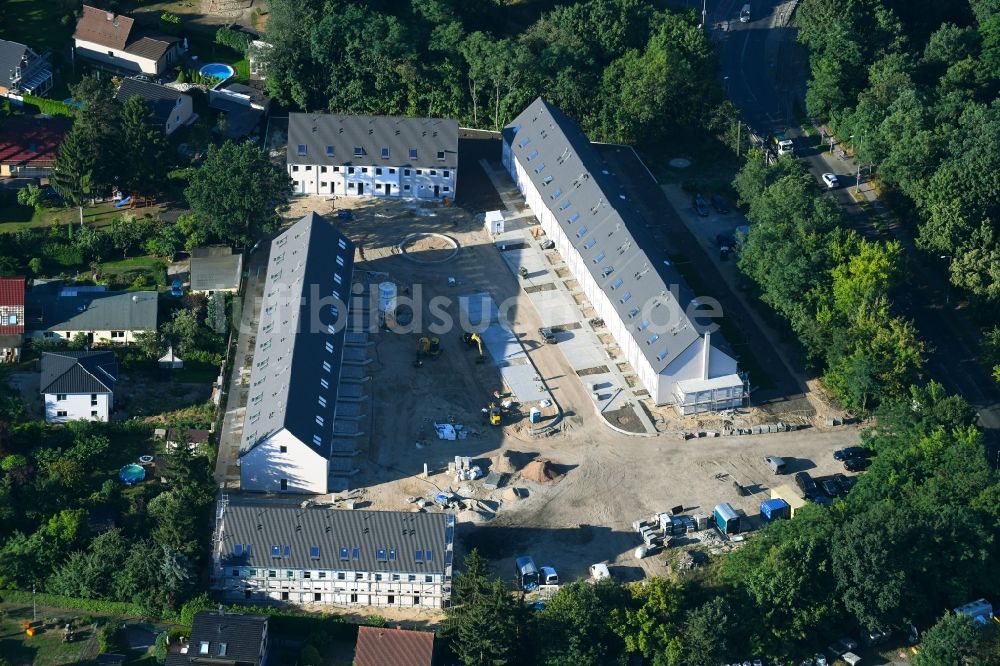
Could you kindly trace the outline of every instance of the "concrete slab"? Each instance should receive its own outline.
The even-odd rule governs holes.
[[[588,335],[581,329],[570,331],[561,331],[555,335],[558,346],[571,367],[575,370],[582,370],[602,366],[610,366],[614,363],[608,356],[603,347],[592,333]]]
[[[582,316],[578,307],[568,293],[558,290],[540,291],[529,294],[530,299],[538,312],[545,326],[559,326],[582,321]],[[558,340],[560,335],[556,334]]]
[[[526,355],[521,345],[512,332],[498,324],[493,324],[480,334],[482,341],[494,363],[498,365],[511,364],[517,362],[525,362]]]
[[[521,404],[536,402],[550,398],[549,394],[533,365],[527,364],[509,365],[500,369],[501,375],[505,383],[515,395]]]

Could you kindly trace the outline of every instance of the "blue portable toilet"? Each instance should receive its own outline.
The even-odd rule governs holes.
[[[763,501],[760,505],[760,514],[764,517],[765,521],[770,522],[780,519],[789,519],[791,515],[791,506],[781,498],[776,498]]]

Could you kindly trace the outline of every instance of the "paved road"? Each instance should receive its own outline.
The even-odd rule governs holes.
[[[931,259],[918,252],[908,230],[886,218],[882,230],[874,228],[871,217],[855,202],[850,191],[856,183],[857,166],[855,162],[819,148],[795,126],[791,111],[794,100],[803,98],[808,71],[804,51],[795,43],[796,29],[784,26],[793,3],[774,0],[755,0],[753,20],[745,25],[735,20],[741,0],[720,0],[709,14],[709,25],[719,46],[725,87],[732,100],[742,109],[743,119],[759,136],[785,129],[796,142],[796,152],[817,178],[824,172],[836,172],[843,186],[829,194],[841,205],[851,226],[867,238],[894,238],[900,241],[907,257],[911,274],[918,277],[897,302],[903,314],[914,321],[921,336],[928,343],[927,372],[950,391],[962,394],[978,409],[982,424],[995,447],[1000,433],[1000,399],[995,382],[976,360],[979,337],[977,326],[951,297],[951,289]],[[876,214],[882,213],[872,191],[862,183],[862,194],[875,205]]]

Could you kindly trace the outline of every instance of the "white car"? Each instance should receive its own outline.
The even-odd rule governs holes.
[[[826,185],[828,189],[834,189],[838,187],[839,183],[838,179],[836,175],[832,173],[825,173],[821,176],[823,181]]]
[[[597,563],[590,566],[590,573],[593,580],[598,581],[610,578],[610,572],[606,563]]]

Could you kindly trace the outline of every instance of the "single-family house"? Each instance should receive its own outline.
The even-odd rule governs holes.
[[[51,175],[60,144],[71,127],[71,120],[65,117],[39,118],[27,116],[13,116],[0,121],[0,177],[18,177],[22,178],[47,177]]]
[[[49,52],[39,54],[26,45],[11,41],[0,39],[0,97],[28,94],[39,96],[45,95],[53,86],[53,77]]]
[[[41,359],[40,393],[44,396],[45,416],[47,423],[61,423],[76,420],[108,421],[114,406],[114,386],[118,378],[118,369],[114,353],[110,351],[61,351],[43,353]]]
[[[193,109],[192,97],[172,88],[158,84],[133,78],[126,78],[122,82],[116,94],[116,100],[122,104],[132,97],[139,97],[146,103],[152,114],[155,123],[164,127],[164,132],[168,136],[181,127],[192,122],[196,119]]]
[[[358,632],[354,662],[354,666],[432,666],[434,647],[434,633],[430,631],[419,631],[388,627],[360,626]]]
[[[304,507],[273,502],[246,502],[232,499],[220,509],[214,543],[212,585],[227,600],[242,602],[313,604],[329,606],[378,606],[424,608],[444,608],[450,597],[456,517],[452,514],[362,510],[332,510],[328,507]]]
[[[0,363],[16,363],[19,359],[25,331],[25,287],[26,281],[24,277],[8,277],[0,279]]]
[[[140,73],[151,76],[162,75],[181,56],[180,39],[172,36],[144,32],[135,26],[132,18],[90,6],[84,5],[74,33],[74,54],[102,64],[119,71]]]
[[[26,314],[28,318],[27,337],[32,338],[71,340],[78,333],[86,334],[89,344],[106,343],[129,344],[135,341],[136,334],[157,329],[158,292],[154,291],[108,292],[104,286],[67,286],[58,281],[35,286],[26,296]]]
[[[242,280],[243,256],[242,252],[235,252],[228,246],[209,246],[196,248],[191,251],[190,266],[190,288],[192,292],[211,295],[215,292],[225,292],[234,293],[238,291]]]
[[[201,611],[195,614],[187,642],[178,651],[168,650],[165,666],[267,666],[269,657],[268,617],[226,612],[220,609],[219,611]]]
[[[648,223],[629,201],[617,178],[575,122],[539,97],[508,125],[502,133],[502,161],[541,226],[569,266],[580,287],[605,323],[655,405],[671,404],[681,414],[741,407],[748,396],[748,385],[717,328],[715,322],[705,319],[701,304],[667,256],[665,248],[651,240],[645,229]]]
[[[321,494],[328,492],[330,460],[333,456],[334,434],[352,283],[354,244],[319,214],[310,213],[272,241],[251,369],[239,461],[242,491],[261,492]]]
[[[287,165],[295,194],[391,197],[427,199],[454,199],[457,181],[458,153],[458,123],[449,119],[375,116],[354,116],[314,113],[289,113]]]

